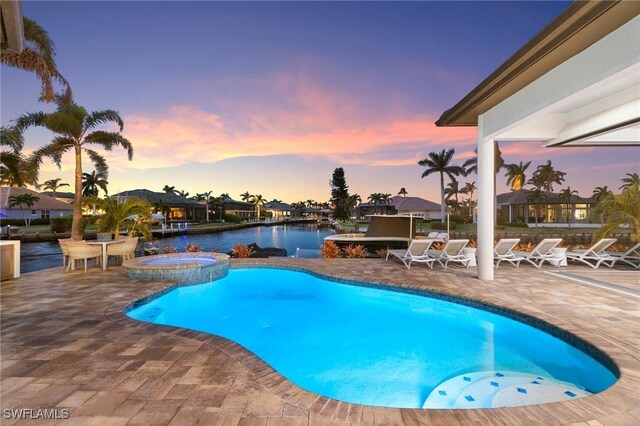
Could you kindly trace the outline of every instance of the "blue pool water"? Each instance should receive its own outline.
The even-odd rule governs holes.
[[[427,401],[430,394],[447,395],[440,385],[459,376],[465,386],[482,371],[499,377],[487,382],[497,387],[504,375],[499,371],[523,373],[534,385],[544,379],[572,385],[573,392],[563,389],[566,398],[574,397],[582,389],[585,394],[602,391],[616,381],[615,375],[591,357],[551,335],[517,321],[479,309],[428,297],[380,289],[336,283],[306,273],[278,269],[257,268],[230,270],[228,276],[212,283],[178,288],[128,312],[129,316],[138,320],[181,327],[219,335],[237,342],[253,352],[296,385],[321,395],[352,403],[406,408],[435,407]],[[471,396],[458,389],[463,402],[480,400],[480,390]],[[523,386],[514,388],[517,395],[535,391]],[[464,406],[450,401],[451,409]]]

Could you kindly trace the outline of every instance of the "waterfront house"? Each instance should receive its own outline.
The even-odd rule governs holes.
[[[4,219],[23,219],[27,218],[36,219],[45,219],[69,216],[73,216],[73,206],[69,204],[55,199],[46,195],[21,187],[0,187],[0,216]],[[22,194],[30,194],[38,199],[33,205],[29,207],[25,205],[9,207],[11,197],[18,196]]]
[[[529,191],[525,189],[518,190],[497,195],[498,219],[506,222],[531,223],[536,223],[536,215],[538,225],[549,225],[573,223],[580,224],[587,224],[593,221],[593,208],[598,202],[592,198],[585,198],[577,196],[573,196],[570,203],[566,203],[561,197],[561,193],[542,192],[539,201],[533,202],[526,199]]]
[[[293,209],[291,205],[283,202],[269,202],[262,205],[262,210],[264,210],[267,217],[279,219],[288,218],[292,216]]]
[[[224,211],[227,214],[238,216],[244,219],[251,219],[256,217],[256,208],[254,204],[246,201],[235,200],[229,197],[225,197]]]
[[[418,197],[409,197],[395,196],[390,199],[388,204],[362,203],[357,207],[357,214],[359,219],[363,219],[367,216],[377,214],[394,215],[398,214],[403,215],[410,215],[427,220],[439,220],[441,215],[440,212],[440,204]]]
[[[129,198],[139,198],[144,199],[153,205],[163,200],[169,209],[167,220],[176,220],[201,221],[205,219],[206,215],[206,206],[197,202],[197,201],[180,196],[174,193],[156,192],[145,189],[136,189],[121,192],[113,196],[117,196],[119,201],[123,201]]]

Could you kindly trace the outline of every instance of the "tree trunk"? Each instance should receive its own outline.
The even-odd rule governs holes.
[[[71,238],[74,240],[82,240],[83,235],[81,230],[82,208],[81,203],[82,181],[81,147],[78,144],[75,148],[75,183],[74,204],[73,208],[72,231]]]
[[[443,173],[440,173],[441,193],[441,223],[445,223],[445,200],[444,181],[444,177]]]

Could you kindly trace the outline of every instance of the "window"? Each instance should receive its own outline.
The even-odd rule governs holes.
[[[31,210],[31,215],[37,215],[37,211],[35,210]]]
[[[50,216],[50,211],[48,210],[42,210],[41,213],[41,218],[44,219],[48,219]]]

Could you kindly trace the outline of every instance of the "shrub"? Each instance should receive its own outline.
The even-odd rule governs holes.
[[[338,258],[340,254],[340,250],[339,248],[334,241],[325,241],[321,246],[321,254],[323,258],[334,259],[334,258]]]
[[[238,224],[242,222],[242,217],[237,215],[229,214],[224,214],[224,218],[225,222],[229,222],[231,223]]]
[[[387,249],[383,248],[382,248],[375,251],[375,254],[381,258],[386,258],[387,254]]]
[[[526,223],[518,222],[510,222],[504,224],[509,227],[528,228],[528,226]]]
[[[446,223],[436,222],[435,221],[430,223],[430,225],[431,229],[436,230],[447,230],[447,224]],[[452,222],[450,222],[449,230],[455,230],[456,228],[456,223]]]
[[[532,251],[534,246],[533,245],[531,242],[526,243],[522,243],[522,242],[518,244],[517,244],[514,250],[519,251],[530,252]]]
[[[73,217],[62,217],[60,218],[51,218],[50,221],[51,229],[53,233],[64,233],[71,232]]]
[[[165,254],[173,253],[177,253],[178,252],[178,248],[175,246],[165,246],[160,249],[160,253]]]
[[[442,250],[444,247],[444,243],[440,242],[436,242],[431,245],[432,249],[437,250]]]
[[[364,246],[365,245],[349,245],[345,247],[344,246],[343,250],[347,258],[365,258],[368,254],[368,252]]]
[[[217,248],[213,248],[209,251],[212,253],[220,253],[220,250]]]
[[[466,216],[456,215],[450,215],[449,217],[450,223],[453,223],[454,222],[458,224],[462,224],[467,223],[467,218]]]
[[[9,225],[13,227],[14,226],[24,227],[25,225],[24,219],[4,219],[3,217],[2,222],[2,226],[6,226]],[[35,218],[31,220],[31,225],[47,225],[50,223],[50,219],[47,219]]]
[[[472,239],[471,239],[468,244],[467,247],[470,248],[476,248],[477,250],[477,241]],[[494,244],[495,246],[495,243]]]
[[[236,244],[231,251],[231,253],[232,257],[239,258],[248,258],[252,256],[255,252],[256,251],[252,248],[242,244]]]
[[[201,252],[201,248],[200,247],[196,245],[191,243],[187,243],[186,248],[186,252],[194,253],[195,252]]]

